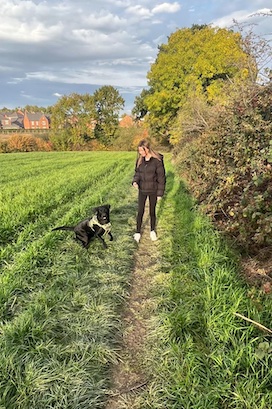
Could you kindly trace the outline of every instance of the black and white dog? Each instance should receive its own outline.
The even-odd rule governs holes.
[[[103,237],[108,234],[111,242],[114,239],[111,233],[110,212],[110,205],[103,205],[95,208],[94,210],[95,214],[92,218],[88,218],[80,222],[74,226],[62,226],[52,229],[52,231],[61,230],[67,230],[75,232],[75,239],[80,242],[84,248],[88,248],[92,239],[97,238],[102,242],[104,248],[107,248],[107,245]]]

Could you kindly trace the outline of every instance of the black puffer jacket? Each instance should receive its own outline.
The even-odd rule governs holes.
[[[147,161],[143,158],[142,163],[138,167],[136,165],[134,177],[132,183],[132,185],[135,181],[138,185],[140,190],[144,193],[157,193],[157,196],[162,197],[164,193],[166,180],[165,171],[163,160],[163,155],[161,155],[161,161],[156,158],[152,157]]]

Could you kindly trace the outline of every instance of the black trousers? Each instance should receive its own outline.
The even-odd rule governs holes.
[[[139,190],[138,197],[138,209],[136,230],[137,234],[141,232],[142,223],[147,197],[149,198],[149,206],[150,226],[150,231],[155,230],[156,224],[156,211],[157,197],[157,193],[153,193],[149,194],[148,193],[144,193]]]

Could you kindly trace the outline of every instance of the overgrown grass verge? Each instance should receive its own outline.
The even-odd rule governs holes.
[[[272,406],[271,386],[272,382],[271,362],[272,354],[266,352],[260,360],[256,354],[259,345],[265,341],[271,344],[271,338],[260,330],[237,317],[234,313],[240,313],[271,328],[271,299],[260,292],[253,294],[239,275],[237,254],[221,239],[220,235],[211,225],[207,218],[199,213],[186,189],[173,173],[168,179],[168,193],[161,206],[159,224],[160,246],[164,260],[161,271],[154,279],[154,297],[157,297],[158,307],[157,315],[152,320],[153,331],[150,337],[150,347],[147,353],[147,370],[153,380],[138,407],[177,409],[225,409],[229,408],[242,409],[266,409]]]

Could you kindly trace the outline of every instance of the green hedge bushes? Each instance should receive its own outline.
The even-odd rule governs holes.
[[[236,95],[224,109],[212,109],[213,117],[208,126],[192,136],[184,135],[176,149],[176,165],[183,177],[185,177],[195,197],[220,228],[236,240],[237,244],[252,254],[263,247],[272,245],[272,123],[272,82],[264,86],[257,85],[249,87]],[[211,112],[211,108],[206,107],[207,111]]]

